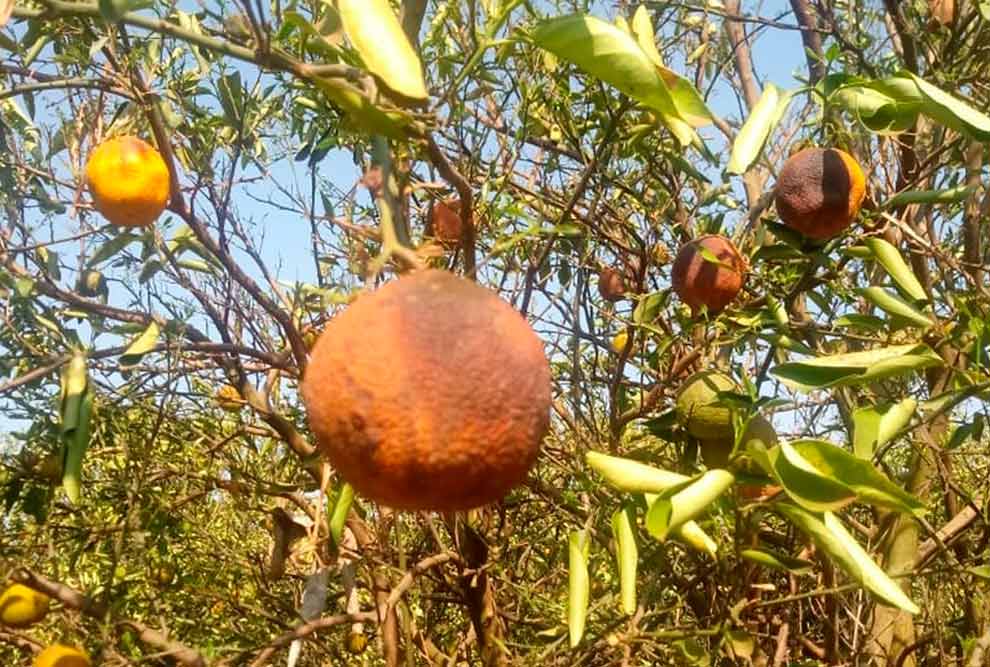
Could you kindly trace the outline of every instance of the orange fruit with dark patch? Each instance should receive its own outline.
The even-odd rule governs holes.
[[[672,268],[672,285],[682,302],[689,306],[694,314],[698,314],[704,306],[710,314],[718,314],[735,299],[744,284],[747,267],[746,262],[729,239],[719,235],[705,235],[690,241],[681,247]]]
[[[865,176],[860,166],[852,156],[841,149],[805,148],[796,153],[787,160],[779,175],[774,194],[777,211],[784,224],[810,238],[817,240],[826,240],[848,228],[858,213],[865,197]]]
[[[439,242],[448,247],[455,247],[460,244],[463,228],[462,221],[460,215],[460,201],[456,199],[451,199],[435,203],[431,215],[432,228],[434,236]]]
[[[300,388],[311,426],[323,455],[361,495],[398,509],[447,511],[468,509],[492,502],[523,481],[536,458],[550,423],[551,377],[542,342],[519,313],[489,289],[442,270],[424,270],[403,277],[360,297],[328,323],[313,350]]]
[[[125,227],[144,227],[153,223],[165,209],[170,195],[170,175],[164,160],[157,150],[139,138],[131,136],[121,136],[103,142],[90,154],[86,167],[86,179],[96,209],[112,224]]]
[[[88,656],[83,652],[76,648],[60,644],[54,644],[46,648],[35,657],[33,667],[91,667],[91,662]]]
[[[610,302],[617,302],[624,298],[626,291],[626,286],[625,281],[621,272],[611,267],[606,267],[601,270],[598,279],[598,289],[601,296],[606,300]]]

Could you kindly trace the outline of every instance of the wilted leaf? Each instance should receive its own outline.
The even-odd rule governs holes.
[[[646,518],[646,526],[651,535],[661,541],[665,541],[671,532],[702,513],[735,482],[734,476],[726,470],[716,469],[707,472],[679,488],[675,487],[668,492],[663,494],[651,505]]]
[[[868,461],[857,457],[840,447],[828,442],[817,440],[798,440],[791,444],[794,450],[822,476],[834,480],[840,480],[844,485],[853,490],[860,501],[906,513],[921,516],[924,512],[924,504],[891,481]]]
[[[894,293],[877,286],[872,286],[855,291],[865,299],[887,313],[900,318],[918,327],[925,329],[930,328],[934,323],[920,310]]]
[[[727,170],[731,174],[744,174],[758,158],[770,134],[786,111],[792,96],[789,92],[782,95],[772,83],[768,83],[764,88],[760,99],[753,108],[734,141]]]
[[[160,333],[160,327],[153,319],[147,326],[145,330],[131,343],[119,359],[119,363],[122,368],[127,368],[136,365],[144,355],[154,348],[157,343]]]
[[[990,141],[990,117],[974,108],[962,100],[953,96],[910,72],[904,72],[914,82],[924,98],[922,112],[945,125],[979,141]]]
[[[632,22],[630,26],[630,31],[637,41],[643,51],[656,66],[663,67],[663,62],[656,45],[654,28],[646,5],[640,5],[634,14]]]
[[[628,615],[635,613],[636,609],[636,578],[638,563],[638,549],[634,529],[636,521],[632,507],[625,507],[613,514],[611,522],[613,535],[615,541],[620,584],[620,595],[623,612]]]
[[[913,271],[895,247],[884,239],[877,237],[870,237],[864,242],[874,257],[884,268],[894,281],[898,287],[907,297],[916,301],[926,301],[928,297]]]
[[[958,203],[966,200],[975,190],[975,186],[958,186],[958,187],[940,190],[909,190],[898,193],[883,203],[883,209],[893,209],[912,204],[939,204]]]
[[[428,96],[420,60],[402,27],[388,0],[337,0],[336,6],[346,35],[361,57],[367,69],[379,78],[389,89],[410,100],[425,101]]]
[[[822,357],[778,365],[771,370],[771,374],[780,379],[782,383],[796,390],[806,392],[835,387],[859,384],[913,372],[942,364],[943,360],[925,344],[907,344],[865,351]]]
[[[585,529],[569,533],[569,555],[568,624],[570,645],[573,649],[579,644],[584,632],[589,602],[590,586],[588,570],[588,563],[590,547],[590,537]]]
[[[817,515],[790,504],[780,503],[773,507],[811,537],[819,548],[830,556],[839,567],[854,580],[866,588],[883,601],[912,614],[918,614],[920,610],[905,594],[901,588],[879,567],[852,537],[838,519],[831,513]]]
[[[588,465],[602,475],[608,483],[619,490],[634,493],[639,492],[658,493],[687,482],[691,479],[683,475],[651,466],[629,459],[611,456],[590,450],[585,457]]]
[[[676,117],[677,113],[672,97],[655,64],[631,35],[610,23],[585,14],[549,19],[536,26],[532,34],[534,43],[607,83],[648,107],[661,113]]]
[[[790,444],[783,443],[767,451],[767,456],[774,475],[793,500],[806,509],[817,512],[840,509],[856,500],[856,492],[834,476],[821,472],[807,460]]]
[[[769,568],[794,574],[806,574],[810,572],[813,566],[812,562],[806,560],[794,558],[763,549],[748,549],[740,552],[741,557],[750,561]]]
[[[868,460],[872,459],[875,450],[885,444],[899,431],[908,424],[917,406],[917,400],[908,398],[896,404],[885,404],[872,407],[857,408],[853,413],[854,435],[853,439],[855,456]]]
[[[354,491],[352,486],[346,482],[341,485],[341,488],[333,507],[329,522],[330,534],[334,545],[340,545],[344,527],[354,498]]]

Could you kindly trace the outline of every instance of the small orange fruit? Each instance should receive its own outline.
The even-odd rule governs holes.
[[[170,194],[170,175],[164,160],[157,150],[139,138],[131,136],[121,136],[104,141],[90,154],[86,167],[86,180],[96,208],[111,224],[127,227],[144,227],[153,223],[166,207]]]
[[[598,287],[600,295],[606,300],[610,302],[616,302],[623,299],[626,292],[626,286],[625,281],[621,272],[611,267],[604,267],[599,274]]]
[[[449,248],[460,244],[463,230],[462,221],[460,215],[460,201],[456,199],[449,199],[442,202],[438,202],[434,205],[431,216],[432,229],[435,238],[441,243]]]
[[[36,667],[91,667],[92,663],[87,655],[78,649],[68,646],[60,644],[54,644],[46,648],[36,656],[33,665]]]
[[[825,240],[838,234],[848,228],[859,211],[865,196],[865,176],[860,166],[852,156],[842,150],[811,147],[797,152],[786,161],[779,175],[774,194],[777,211],[782,221],[789,227],[812,239]]]
[[[519,313],[490,290],[443,270],[422,270],[403,277],[359,298],[329,321],[314,348],[300,390],[321,453],[360,494],[396,509],[447,511],[469,509],[495,501],[523,480],[535,460],[550,423],[551,377],[542,342]]]
[[[0,594],[0,625],[16,628],[26,628],[42,620],[48,612],[50,601],[49,597],[23,584],[12,584]]]
[[[719,235],[706,235],[687,242],[679,251],[672,268],[672,287],[682,301],[689,306],[694,314],[700,313],[703,306],[712,314],[719,313],[736,298],[745,281],[746,262],[729,239]]]

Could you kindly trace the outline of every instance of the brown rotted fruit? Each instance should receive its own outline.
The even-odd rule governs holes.
[[[391,282],[375,291],[358,297],[348,308],[330,320],[314,348],[300,389],[320,450],[340,474],[363,496],[398,509],[447,511],[469,509],[495,501],[523,480],[535,461],[549,425],[552,380],[542,343],[522,316],[490,290],[445,271],[425,269]]]
[[[621,271],[611,267],[605,267],[600,271],[598,279],[598,289],[600,294],[606,301],[615,302],[622,300],[625,296],[627,290],[626,281]]]
[[[682,302],[689,306],[694,314],[698,314],[704,306],[711,315],[719,313],[736,298],[744,283],[747,268],[745,260],[729,239],[719,235],[706,235],[689,241],[681,247],[672,268],[672,285]]]
[[[463,226],[460,214],[460,202],[457,198],[436,203],[432,209],[431,220],[433,235],[440,243],[449,248],[455,247],[460,244],[463,231]]]
[[[780,173],[774,193],[777,212],[784,224],[809,238],[816,240],[826,240],[840,233],[850,226],[859,211],[865,196],[865,176],[860,166],[852,156],[841,150],[812,147],[799,151],[788,159]]]

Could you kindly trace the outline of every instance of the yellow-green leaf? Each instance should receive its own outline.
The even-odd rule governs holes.
[[[872,255],[884,268],[894,281],[898,287],[907,297],[916,301],[926,301],[928,296],[912,270],[894,245],[879,237],[871,237],[866,239],[865,243]]]
[[[119,359],[119,363],[122,368],[131,367],[138,363],[144,355],[154,348],[157,343],[160,333],[160,327],[153,319],[138,337],[134,339]]]
[[[620,584],[620,597],[623,612],[628,615],[635,613],[636,609],[636,579],[638,563],[638,549],[634,530],[635,522],[635,516],[631,507],[626,507],[617,511],[612,517],[611,523],[615,542]]]
[[[402,27],[388,0],[337,0],[337,9],[346,35],[361,57],[367,69],[381,80],[389,89],[410,100],[426,101],[428,94],[420,60]]]
[[[588,563],[590,548],[590,537],[585,529],[569,533],[569,563],[568,576],[569,580],[568,599],[568,624],[570,645],[573,649],[579,644],[584,633],[589,601],[590,585],[588,570]]]

